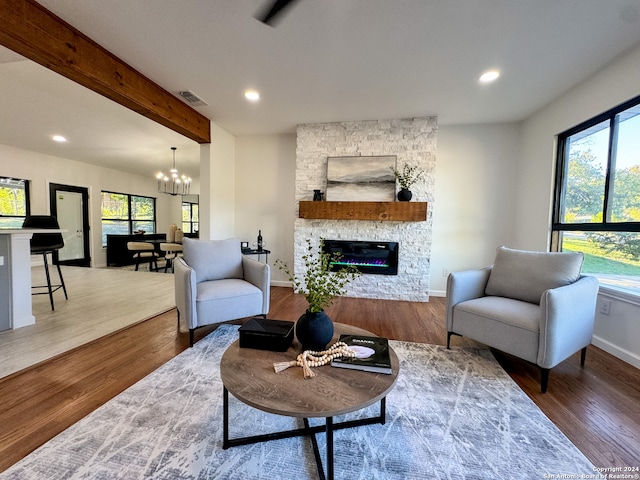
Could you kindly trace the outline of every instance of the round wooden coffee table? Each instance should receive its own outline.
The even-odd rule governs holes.
[[[399,370],[399,361],[393,349],[389,348],[391,358],[392,374],[382,374],[332,367],[328,365],[314,368],[315,378],[304,380],[301,367],[291,367],[279,373],[275,373],[273,363],[294,360],[301,351],[301,345],[295,340],[287,352],[278,352],[241,348],[236,340],[223,354],[220,364],[220,370],[223,387],[223,448],[303,435],[309,435],[312,441],[320,478],[325,478],[315,434],[325,432],[327,441],[327,478],[333,479],[333,430],[377,423],[385,424],[386,411],[385,398],[396,382]],[[228,408],[228,396],[229,392],[240,401],[262,411],[292,417],[303,418],[304,428],[232,439],[228,438],[229,413]],[[370,418],[334,423],[333,417],[365,408],[380,401],[380,415]],[[340,334],[375,336],[372,332],[335,322],[335,332],[331,345],[337,340]],[[308,418],[325,417],[325,425],[310,427]]]

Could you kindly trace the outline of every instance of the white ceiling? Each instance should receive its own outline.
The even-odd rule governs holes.
[[[209,104],[196,109],[236,136],[295,132],[296,124],[438,115],[440,125],[521,121],[640,42],[640,0],[300,0],[271,28],[253,17],[268,0],[83,0],[40,0],[40,3],[169,91],[192,90]],[[170,164],[172,144],[177,146],[178,167],[197,177],[198,149],[194,143],[28,62],[12,62],[13,56],[0,53],[0,143],[148,175]],[[479,85],[476,78],[488,68],[499,68],[503,75],[493,85]],[[256,88],[263,97],[258,104],[250,104],[241,95],[246,88]],[[60,146],[47,140],[53,132],[66,135],[70,141]]]

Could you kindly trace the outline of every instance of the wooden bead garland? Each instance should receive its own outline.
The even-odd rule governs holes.
[[[355,352],[348,347],[344,342],[337,342],[328,349],[320,352],[307,350],[298,355],[296,360],[288,362],[278,362],[274,363],[274,371],[278,373],[292,366],[299,366],[303,368],[303,374],[305,379],[311,378],[317,375],[311,370],[311,367],[316,367],[325,365],[331,362],[334,358],[347,357],[355,357]]]

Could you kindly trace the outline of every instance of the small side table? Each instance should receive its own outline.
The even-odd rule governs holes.
[[[260,261],[260,258],[264,253],[265,257],[265,263],[268,263],[268,254],[271,254],[270,250],[262,249],[263,250],[253,249],[242,249],[242,254],[245,255],[257,255],[258,257],[258,261]]]

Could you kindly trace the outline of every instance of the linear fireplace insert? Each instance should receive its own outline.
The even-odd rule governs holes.
[[[353,241],[335,240],[325,240],[323,242],[323,249],[324,253],[334,254],[337,253],[341,255],[339,261],[331,263],[332,271],[336,271],[346,265],[352,265],[358,268],[361,273],[366,274],[397,275],[398,267],[398,254],[399,246],[398,242]]]

